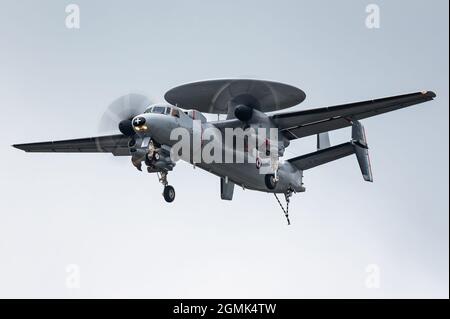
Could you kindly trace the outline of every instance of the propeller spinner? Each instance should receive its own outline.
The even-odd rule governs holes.
[[[141,94],[132,93],[123,96],[113,101],[107,108],[100,121],[99,130],[103,132],[110,132],[118,130],[125,136],[132,136],[136,133],[133,129],[132,120],[136,115],[142,114],[149,105],[152,104],[149,98]]]

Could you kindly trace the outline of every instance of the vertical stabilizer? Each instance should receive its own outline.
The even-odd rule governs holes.
[[[325,133],[321,133],[317,134],[317,150],[321,150],[327,148],[329,148],[331,145],[330,141],[329,132],[323,132]]]
[[[364,126],[358,121],[353,121],[352,126],[352,142],[359,165],[363,176],[364,180],[369,182],[373,182],[373,177],[370,160],[369,154],[369,150],[366,136]]]

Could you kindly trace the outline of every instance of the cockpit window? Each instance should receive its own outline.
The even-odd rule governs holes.
[[[180,117],[178,109],[173,108],[172,111],[172,116],[178,117],[179,118]]]
[[[166,110],[166,108],[161,106],[157,106],[153,107],[151,112],[153,113],[164,114]]]
[[[169,115],[177,117],[179,117],[179,113],[178,109],[168,106],[152,106],[148,108],[147,108],[145,112],[146,113],[152,113]]]

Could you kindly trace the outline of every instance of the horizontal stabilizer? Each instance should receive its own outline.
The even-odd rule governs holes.
[[[334,146],[321,150],[294,158],[288,160],[289,162],[300,170],[307,170],[347,156],[351,155],[355,153],[354,147],[352,142],[346,143]]]

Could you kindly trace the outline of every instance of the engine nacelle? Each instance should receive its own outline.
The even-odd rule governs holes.
[[[248,122],[251,118],[253,114],[253,108],[249,106],[241,104],[237,106],[236,105],[234,112],[235,117],[241,121],[244,122]]]

